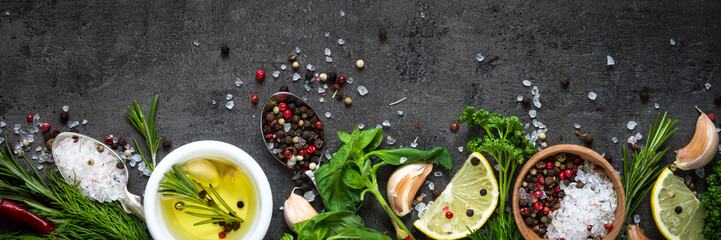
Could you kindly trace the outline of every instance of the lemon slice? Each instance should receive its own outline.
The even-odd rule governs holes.
[[[475,152],[470,155],[461,168],[455,175],[445,189],[427,209],[423,217],[415,222],[414,226],[428,236],[435,239],[457,239],[462,238],[469,234],[468,229],[478,229],[483,225],[493,212],[498,202],[499,195],[497,181],[487,160],[479,152]],[[448,212],[452,213],[452,217],[448,218]]]
[[[654,219],[659,230],[668,239],[686,239],[690,240],[699,239],[704,239],[702,234],[703,222],[703,209],[701,203],[692,192],[686,186],[682,178],[675,176],[667,167],[660,175],[654,185],[651,197],[651,206]],[[679,209],[680,213],[676,214]]]

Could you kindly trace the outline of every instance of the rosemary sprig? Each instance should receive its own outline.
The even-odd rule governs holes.
[[[212,197],[208,192],[204,186],[198,182],[190,179],[187,176],[177,165],[173,165],[172,170],[164,175],[168,179],[160,183],[160,188],[158,192],[162,194],[162,196],[182,200],[196,205],[184,204],[182,208],[202,211],[201,212],[189,211],[184,212],[194,217],[207,218],[207,220],[196,222],[194,226],[212,223],[218,223],[223,222],[232,225],[237,222],[239,224],[243,222],[243,219],[237,216],[236,212],[230,207],[216,191],[212,184],[207,184]]]
[[[157,138],[156,134],[155,119],[155,113],[159,97],[156,93],[152,104],[149,117],[146,118],[139,104],[134,99],[133,102],[134,108],[127,106],[125,113],[128,118],[135,128],[144,136],[146,144],[151,154],[152,164],[149,164],[141,150],[136,139],[134,137],[133,139],[140,154],[143,160],[150,170],[153,171],[156,164],[156,154],[162,138]]]
[[[647,137],[647,145],[643,147],[639,151],[632,154],[632,158],[633,162],[629,162],[626,145],[622,146],[623,162],[623,174],[622,183],[625,191],[626,199],[626,217],[625,222],[630,223],[631,217],[640,203],[648,192],[651,190],[654,183],[660,173],[658,162],[670,147],[667,147],[659,151],[660,147],[677,128],[672,128],[677,120],[666,119],[667,112],[662,115],[659,113],[654,124],[650,126],[649,133]]]

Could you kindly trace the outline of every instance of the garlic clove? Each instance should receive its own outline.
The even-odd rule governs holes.
[[[648,240],[650,239],[646,236],[645,235],[638,225],[628,225],[626,235],[628,240]]]
[[[432,171],[433,165],[426,163],[420,162],[418,163],[409,164],[399,168],[393,173],[389,179],[387,187],[387,194],[390,206],[397,215],[402,217],[411,212],[411,205],[415,195],[420,187],[423,183],[427,175]]]
[[[317,212],[306,199],[299,195],[294,193],[291,193],[290,197],[285,201],[284,206],[284,216],[287,224],[289,228],[295,232],[295,231],[292,225],[296,223],[302,222],[310,219],[314,216],[319,214]]]
[[[683,148],[676,151],[677,155],[675,163],[679,169],[688,170],[702,167],[709,163],[714,158],[719,142],[719,135],[713,122],[708,117],[708,116],[702,112],[697,121],[695,133],[691,141]]]

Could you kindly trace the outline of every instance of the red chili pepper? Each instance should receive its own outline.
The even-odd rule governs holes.
[[[15,222],[22,223],[34,229],[37,233],[45,235],[49,234],[57,228],[48,221],[43,219],[19,205],[7,200],[0,200],[0,217],[4,218],[9,219]]]

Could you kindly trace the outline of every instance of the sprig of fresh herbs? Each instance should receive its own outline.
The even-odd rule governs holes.
[[[380,240],[388,240],[392,239],[383,234],[372,229],[366,228],[364,226],[363,220],[354,213],[350,211],[335,211],[325,212],[317,215],[308,220],[294,224],[293,227],[297,232],[298,236],[297,239],[308,240],[316,240],[349,239]],[[294,240],[293,236],[286,233],[280,240]]]
[[[707,191],[701,195],[701,200],[704,210],[704,219],[703,234],[706,239],[721,239],[721,232],[717,230],[721,229],[721,198],[718,197],[721,196],[721,163],[717,162],[713,168],[711,174],[706,178],[707,187]]]
[[[650,126],[649,132],[647,136],[647,145],[636,152],[632,154],[633,161],[629,162],[626,145],[624,144],[622,148],[623,160],[623,174],[622,183],[625,191],[626,201],[626,217],[625,222],[629,223],[636,209],[646,195],[652,188],[655,181],[660,173],[658,162],[667,151],[669,147],[659,150],[661,146],[667,139],[667,138],[678,129],[673,127],[677,120],[666,119],[667,112],[662,115],[659,113],[654,124]]]
[[[142,220],[135,216],[126,213],[118,202],[99,203],[85,197],[73,186],[57,175],[52,171],[47,171],[48,181],[43,181],[41,177],[25,157],[25,161],[33,170],[26,170],[18,164],[11,152],[10,147],[6,144],[5,150],[0,149],[0,190],[3,198],[15,201],[37,215],[52,222],[58,228],[49,235],[44,237],[51,239],[147,239],[147,234],[143,226]],[[20,239],[39,238],[36,233],[28,231],[19,231],[8,235],[0,236],[0,239]]]
[[[315,172],[318,189],[326,207],[331,211],[339,211],[344,210],[355,212],[360,208],[366,192],[371,193],[383,208],[392,221],[396,228],[396,235],[400,240],[409,237],[414,239],[410,232],[386,202],[379,189],[376,172],[379,167],[387,165],[400,165],[423,161],[430,163],[438,163],[448,169],[452,169],[452,158],[446,149],[438,147],[428,151],[406,148],[383,150],[375,150],[383,141],[382,129],[378,128],[362,131],[356,126],[351,134],[339,132],[338,137],[344,144],[331,159],[329,163],[322,166]],[[375,156],[381,160],[376,163],[372,163],[371,156]]]
[[[138,143],[134,137],[133,140],[143,160],[148,168],[153,171],[156,164],[156,154],[161,142],[161,138],[157,138],[156,134],[155,117],[155,113],[157,105],[160,96],[156,94],[152,104],[149,117],[146,118],[140,106],[135,99],[133,103],[134,108],[127,106],[125,113],[128,118],[135,128],[142,134],[145,139],[146,144],[151,154],[152,164],[149,164]]]
[[[230,207],[216,191],[212,184],[208,184],[208,188],[212,194],[212,197],[202,184],[194,180],[189,179],[185,173],[177,165],[173,165],[172,170],[165,174],[166,180],[159,184],[160,188],[158,192],[162,194],[162,196],[182,200],[188,202],[179,207],[186,209],[200,210],[202,212],[191,211],[185,210],[184,212],[189,215],[208,219],[194,223],[195,226],[212,223],[239,224],[243,222],[242,218],[238,217],[236,212]]]
[[[520,239],[521,235],[515,223],[512,215],[506,213],[505,208],[506,202],[511,185],[512,179],[518,166],[522,164],[536,152],[533,145],[526,139],[522,124],[516,116],[506,117],[496,113],[491,113],[481,109],[476,111],[474,107],[470,106],[463,111],[458,121],[460,123],[468,122],[468,127],[479,126],[485,130],[487,135],[482,138],[478,137],[468,142],[467,149],[488,154],[498,163],[499,168],[498,172],[499,192],[499,214],[485,226],[485,230],[479,229],[469,229],[471,232],[468,237],[475,240],[486,239]]]

